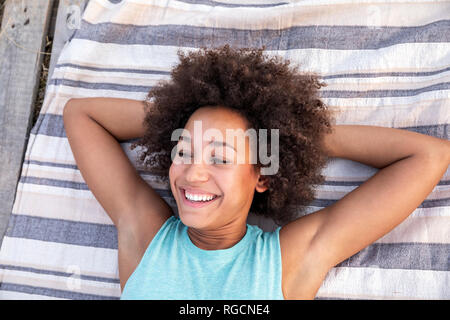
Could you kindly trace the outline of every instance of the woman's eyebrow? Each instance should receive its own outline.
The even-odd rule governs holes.
[[[237,152],[235,148],[232,146],[223,141],[219,141],[213,140],[208,143],[211,144],[218,146],[226,146],[233,149],[233,150]],[[185,141],[189,143],[191,142],[191,138],[190,137],[181,135],[179,139]]]
[[[212,142],[211,140],[209,144],[212,144],[218,146],[226,146],[233,149],[236,153],[237,152],[235,148],[234,147],[230,145],[225,142],[221,141],[217,141],[213,140]]]

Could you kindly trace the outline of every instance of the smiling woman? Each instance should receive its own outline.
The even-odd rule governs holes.
[[[240,129],[241,134],[239,138],[243,139],[243,129],[246,129],[247,123],[239,114],[226,108],[219,108],[203,107],[194,112],[185,126],[185,130],[191,133],[194,152],[198,154],[198,158],[203,160],[196,163],[178,163],[174,161],[169,170],[169,176],[172,192],[178,205],[180,218],[184,224],[189,226],[189,234],[194,244],[204,249],[223,249],[233,246],[236,242],[234,237],[229,239],[230,234],[236,234],[236,238],[242,238],[245,233],[247,216],[252,202],[255,190],[261,193],[268,188],[263,186],[264,180],[260,176],[258,167],[248,162],[241,164],[236,163],[238,155],[235,151],[230,158],[221,157],[219,163],[211,161],[206,162],[209,156],[214,159],[218,156],[224,142],[220,141],[221,147],[214,147],[210,153],[205,149],[212,144],[208,141],[202,141],[203,132],[195,132],[194,124],[201,121],[204,131],[214,129],[226,136],[226,131],[232,129],[236,130]],[[200,203],[193,203],[185,197],[184,189],[201,197],[212,194],[216,196],[213,201]],[[242,150],[245,155],[240,157],[249,159],[250,149],[247,143],[246,148]],[[237,150],[237,139],[231,146],[230,150]],[[180,151],[183,151],[182,146],[186,147],[186,142],[182,142]]]
[[[153,88],[148,95],[155,102],[111,98],[71,99],[64,108],[64,126],[77,164],[90,189],[112,219],[118,230],[119,272],[123,299],[313,299],[329,270],[389,232],[419,206],[440,180],[450,164],[450,142],[422,134],[391,128],[354,125],[332,125],[333,119],[323,103],[316,96],[317,78],[287,69],[287,64],[264,60],[260,51],[236,51],[227,46],[193,54],[172,71],[173,81]],[[294,218],[293,204],[308,203],[313,197],[314,183],[322,181],[321,171],[328,157],[340,157],[360,162],[380,169],[374,176],[332,205],[300,218]],[[170,187],[178,208],[178,217],[159,195],[140,177],[119,145],[119,140],[142,137],[133,147],[142,146],[146,148],[139,159],[152,169],[169,175]],[[249,142],[246,129],[279,129],[279,171],[272,175],[261,175],[264,166],[258,156],[256,164],[249,161],[255,157],[248,142],[242,150],[238,148],[238,140]],[[270,233],[246,223],[248,214],[252,212],[287,222]],[[213,129],[225,137],[228,129],[238,133],[238,139],[231,141],[205,138],[204,131]],[[181,127],[184,131],[183,138],[172,141],[172,133]],[[202,130],[195,130],[195,123],[201,122]],[[198,154],[200,161],[189,161]],[[239,156],[247,161],[237,163]],[[175,157],[171,158],[175,146]]]
[[[256,193],[251,204],[250,212],[273,219],[278,225],[291,221],[295,216],[303,214],[306,206],[313,200],[315,195],[314,186],[324,182],[322,171],[327,162],[327,157],[320,146],[325,134],[331,132],[331,127],[335,122],[332,113],[318,97],[318,89],[324,85],[315,74],[301,72],[289,66],[290,61],[284,61],[279,56],[267,57],[263,54],[264,49],[248,48],[234,49],[227,45],[214,49],[201,48],[198,52],[191,52],[186,56],[179,51],[180,63],[171,71],[171,81],[160,83],[151,89],[146,99],[147,111],[144,123],[146,130],[144,136],[130,148],[143,147],[139,160],[153,172],[168,175],[172,161],[171,154],[178,141],[170,142],[175,130],[185,127],[192,114],[201,108],[208,114],[220,106],[222,112],[216,117],[222,121],[221,136],[226,137],[226,128],[245,131],[252,128],[258,133],[263,130],[267,130],[267,145],[259,145],[260,139],[255,139],[258,143],[255,150],[272,150],[272,143],[278,143],[277,156],[264,161],[264,157],[255,157],[254,170],[277,173],[264,175],[269,191],[262,193]],[[217,129],[215,125],[205,128],[205,119],[201,118],[204,129]],[[273,129],[280,130],[276,140]],[[192,133],[193,133],[195,119],[191,119]],[[232,111],[229,117],[225,110]]]

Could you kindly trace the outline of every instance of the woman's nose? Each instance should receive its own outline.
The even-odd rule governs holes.
[[[200,181],[203,182],[207,181],[209,176],[204,164],[203,163],[199,164],[190,164],[188,168],[187,169],[186,176],[186,180],[190,182]]]

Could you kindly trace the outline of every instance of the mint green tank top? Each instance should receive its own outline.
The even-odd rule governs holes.
[[[279,238],[279,231],[282,227],[277,227],[275,231],[266,232],[257,226],[247,224],[247,230],[245,236],[234,246],[226,249],[216,250],[203,250],[193,244],[187,232],[187,228],[178,217],[172,215],[162,226],[150,243],[137,267],[127,281],[121,296],[121,300],[145,299],[170,300],[284,300],[281,286],[282,274],[281,254]]]

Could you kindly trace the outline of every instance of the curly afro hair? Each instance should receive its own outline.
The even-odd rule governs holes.
[[[256,132],[261,129],[279,129],[279,171],[274,175],[267,176],[269,189],[262,193],[255,192],[250,212],[270,218],[278,225],[284,224],[303,214],[304,207],[314,199],[316,186],[323,183],[325,179],[321,173],[328,160],[321,143],[325,133],[331,133],[335,122],[331,112],[317,96],[318,89],[326,84],[318,81],[319,76],[313,73],[298,72],[298,67],[289,69],[290,60],[283,61],[278,55],[269,59],[262,54],[266,47],[232,49],[228,44],[218,48],[208,49],[202,46],[198,52],[189,52],[187,56],[179,49],[177,53],[181,62],[171,70],[171,81],[161,81],[151,89],[146,98],[145,135],[132,145],[131,150],[141,145],[145,149],[138,158],[149,170],[167,176],[171,163],[171,150],[178,142],[170,140],[172,133],[175,129],[184,127],[193,112],[204,106],[224,106],[242,115]],[[270,135],[268,130],[268,141],[272,141]],[[262,167],[258,160],[256,167]]]

